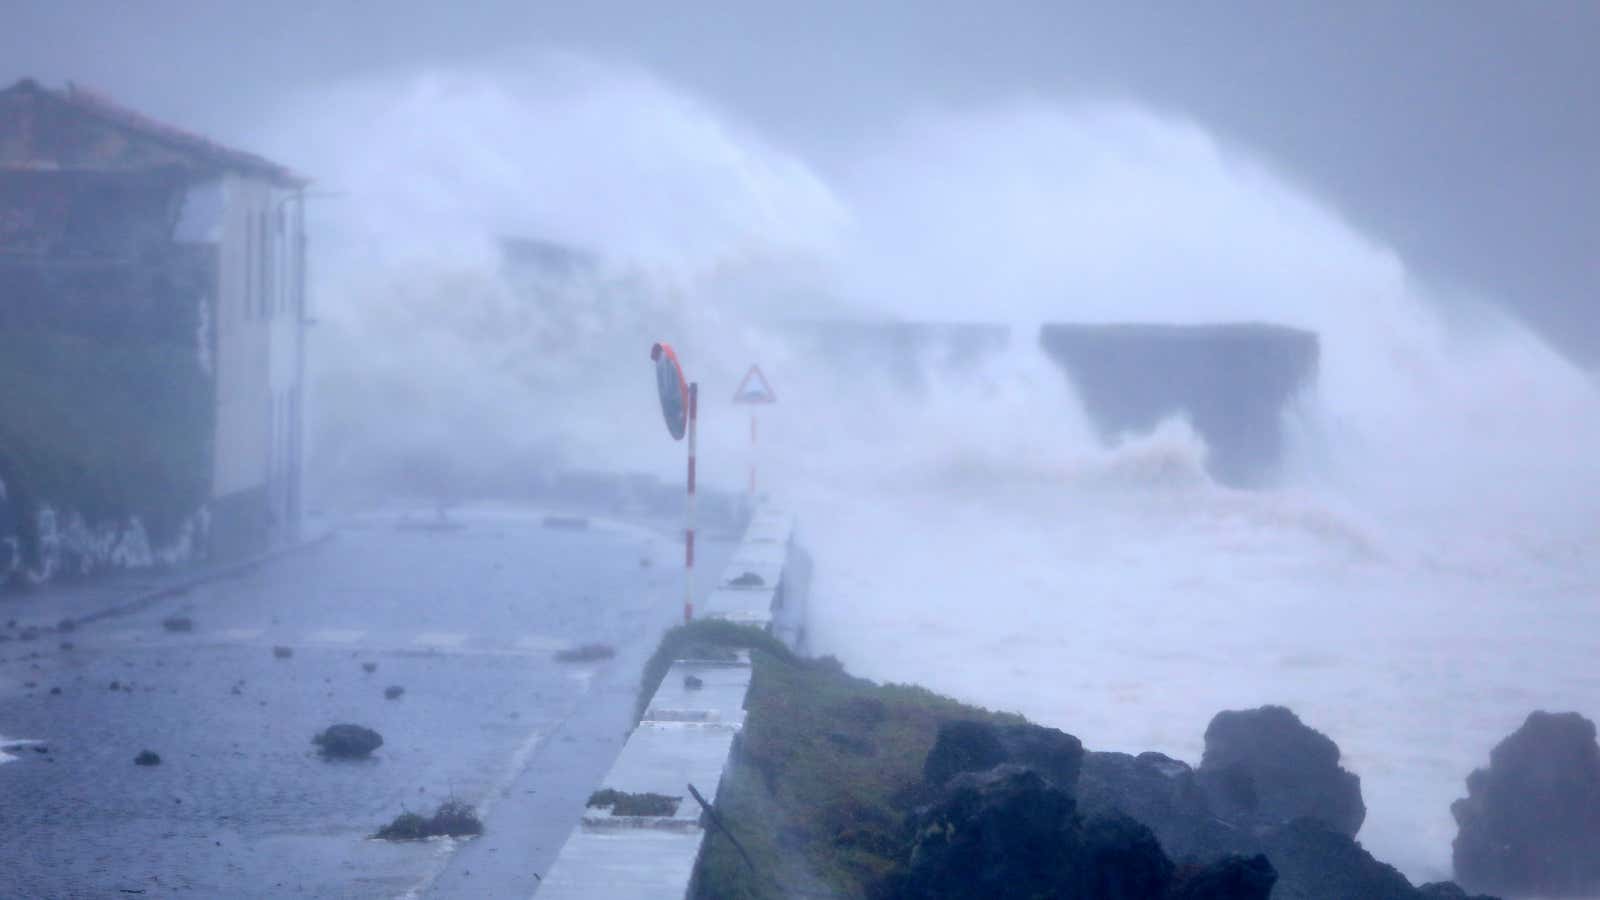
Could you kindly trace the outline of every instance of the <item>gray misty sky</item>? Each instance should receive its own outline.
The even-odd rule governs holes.
[[[1223,139],[1262,155],[1360,228],[1396,248],[1423,277],[1506,301],[1558,346],[1590,363],[1600,361],[1600,41],[1600,2],[1431,2],[985,3],[543,3],[509,0],[454,4],[419,0],[249,3],[170,0],[137,3],[0,1],[0,79],[80,80],[163,118],[228,139],[250,134],[250,119],[278,99],[328,80],[472,59],[501,60],[543,48],[573,49],[639,64],[701,95],[779,143],[825,166],[891,118],[918,107],[983,103],[1019,95],[1125,98],[1197,121]]]

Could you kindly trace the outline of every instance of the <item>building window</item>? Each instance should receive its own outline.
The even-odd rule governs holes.
[[[251,318],[254,299],[254,283],[256,238],[255,233],[256,222],[253,216],[245,215],[245,236],[243,254],[242,302],[241,306],[242,318],[247,321]]]
[[[275,311],[273,288],[273,251],[272,232],[268,223],[268,213],[262,210],[258,215],[258,225],[257,232],[260,240],[259,257],[261,296],[261,314],[269,319]]]

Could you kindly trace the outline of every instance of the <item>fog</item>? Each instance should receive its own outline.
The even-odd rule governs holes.
[[[1024,95],[991,105],[908,111],[840,163],[821,168],[649,69],[592,56],[559,52],[504,66],[447,66],[320,87],[284,105],[268,149],[311,166],[339,193],[316,202],[318,339],[313,471],[330,503],[395,493],[465,499],[519,489],[518,473],[570,466],[678,476],[682,452],[662,435],[645,354],[653,339],[672,340],[703,391],[702,478],[737,492],[749,460],[747,413],[725,402],[748,364],[761,362],[781,399],[761,415],[763,485],[796,508],[818,564],[812,645],[871,678],[916,682],[1058,726],[1100,749],[1159,750],[1196,762],[1205,724],[1216,710],[1284,702],[1337,740],[1366,788],[1366,846],[1419,881],[1449,877],[1450,803],[1491,746],[1536,706],[1596,713],[1590,658],[1600,482],[1589,459],[1600,430],[1600,401],[1591,378],[1483,297],[1443,295],[1414,276],[1405,261],[1257,158],[1188,120],[1125,101],[1062,102]],[[1234,491],[1206,475],[1204,440],[1179,419],[1110,447],[1097,440],[1068,382],[1031,339],[1045,321],[1269,321],[1314,330],[1323,340],[1319,379],[1288,411],[1284,468],[1270,490]],[[783,323],[798,318],[1000,323],[1012,329],[1007,348],[962,371],[927,360],[923,389],[910,391],[883,367],[844,361],[785,338]],[[581,251],[574,268],[521,281],[502,264],[500,238],[534,238]]]

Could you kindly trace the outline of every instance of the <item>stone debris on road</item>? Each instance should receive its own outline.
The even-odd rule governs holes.
[[[365,758],[384,743],[382,736],[374,730],[360,725],[343,723],[334,725],[313,737],[312,742],[321,748],[320,751],[323,756],[337,758]]]
[[[609,659],[615,656],[615,649],[612,645],[604,643],[588,643],[580,646],[559,651],[555,655],[556,660],[562,662],[588,662]]]
[[[162,624],[164,629],[169,632],[178,633],[188,633],[194,631],[194,622],[189,616],[183,615],[173,615],[163,620]]]

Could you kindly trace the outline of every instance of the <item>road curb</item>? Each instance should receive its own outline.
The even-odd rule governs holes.
[[[331,528],[313,537],[240,560],[236,560],[194,573],[174,583],[142,592],[115,604],[69,620],[77,627],[108,619],[141,611],[162,600],[177,596],[204,585],[239,576],[281,559],[319,547],[331,541],[338,533],[337,529]]]

